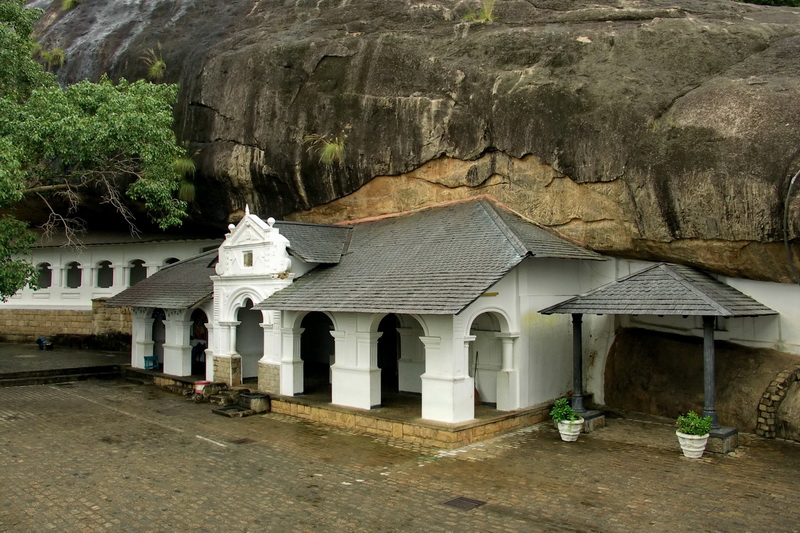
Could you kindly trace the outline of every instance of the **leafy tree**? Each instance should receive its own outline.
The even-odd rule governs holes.
[[[180,224],[185,215],[186,203],[176,198],[181,179],[173,163],[188,156],[177,142],[172,130],[173,116],[172,107],[177,97],[177,86],[154,84],[144,81],[114,83],[105,77],[96,83],[83,81],[62,89],[54,76],[48,73],[32,57],[33,43],[31,36],[34,22],[42,12],[25,8],[23,0],[0,0],[0,208],[6,209],[25,198],[37,198],[51,211],[46,229],[62,226],[71,237],[79,223],[73,216],[87,193],[114,207],[135,231],[134,216],[126,204],[126,198],[143,203],[153,221],[163,229]],[[25,224],[6,214],[0,223],[0,298],[6,298],[26,284],[35,284],[35,268],[27,261],[13,258],[26,253],[32,241]],[[67,205],[66,211],[56,210],[57,203]]]

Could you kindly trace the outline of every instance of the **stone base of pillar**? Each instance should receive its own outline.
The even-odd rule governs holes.
[[[518,372],[514,370],[506,371],[497,371],[496,389],[497,393],[496,409],[504,411],[508,411],[520,408],[518,389]]]
[[[381,372],[380,368],[365,369],[346,367],[334,364],[331,368],[332,386],[332,403],[334,404],[365,409],[369,409],[379,406],[381,402]]]
[[[422,382],[422,418],[437,421],[449,423],[457,423],[472,420],[474,416],[474,380],[468,377],[462,378],[447,378],[433,377],[423,374],[421,378]]]
[[[738,428],[722,426],[716,429],[712,429],[709,434],[709,438],[707,443],[706,450],[713,453],[729,453],[738,447]]]
[[[217,355],[213,356],[213,376],[212,381],[225,383],[230,386],[242,384],[241,363],[241,357],[237,354],[226,356],[221,356]]]
[[[279,364],[268,363],[259,361],[258,366],[258,391],[262,393],[272,393],[276,394],[280,393],[280,376],[281,368]]]
[[[582,433],[590,433],[598,429],[606,427],[606,420],[604,411],[594,410],[588,410],[581,414],[585,421]]]

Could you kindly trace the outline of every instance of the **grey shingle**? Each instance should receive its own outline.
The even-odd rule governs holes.
[[[338,263],[341,257],[351,229],[351,226],[337,226],[284,221],[277,221],[274,226],[290,241],[290,252],[308,263]]]
[[[255,307],[264,309],[453,314],[462,310],[528,256],[601,260],[602,256],[556,236],[486,199],[481,199],[430,208],[403,215],[353,224],[350,244],[338,265],[313,270]]]
[[[582,295],[570,299],[540,311],[544,314],[616,314],[639,315],[707,316],[734,317],[772,315],[777,313],[748,296],[700,271],[687,266],[664,263],[659,263]]]
[[[106,305],[132,307],[150,307],[168,309],[188,309],[212,297],[213,293],[213,286],[210,276],[215,274],[214,267],[217,257],[217,250],[212,250],[193,257],[164,267],[156,273],[114,296],[106,301]]]

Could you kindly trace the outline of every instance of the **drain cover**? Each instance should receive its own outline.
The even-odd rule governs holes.
[[[475,508],[486,503],[485,501],[476,500],[464,497],[459,497],[443,503],[447,505],[460,509],[465,510],[470,510]]]

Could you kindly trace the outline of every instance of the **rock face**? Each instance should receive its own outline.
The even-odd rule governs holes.
[[[318,221],[338,221],[423,206],[443,200],[489,193],[526,216],[604,252],[634,257],[680,261],[729,275],[790,282],[787,255],[800,264],[800,182],[789,199],[788,224],[784,216],[790,180],[800,167],[800,9],[757,6],[722,0],[629,1],[535,0],[497,0],[492,23],[465,22],[467,12],[479,9],[479,2],[354,0],[230,0],[214,3],[197,0],[91,0],[66,13],[57,10],[60,3],[38,0],[29,5],[48,9],[39,26],[44,45],[64,47],[68,62],[58,73],[67,82],[108,74],[132,79],[146,76],[143,54],[159,45],[167,67],[164,80],[181,84],[176,126],[179,135],[198,151],[198,208],[205,221],[220,222],[245,203],[263,215]],[[305,141],[308,136],[345,137],[343,159],[321,164],[318,144]],[[793,241],[787,254],[783,238]]]

